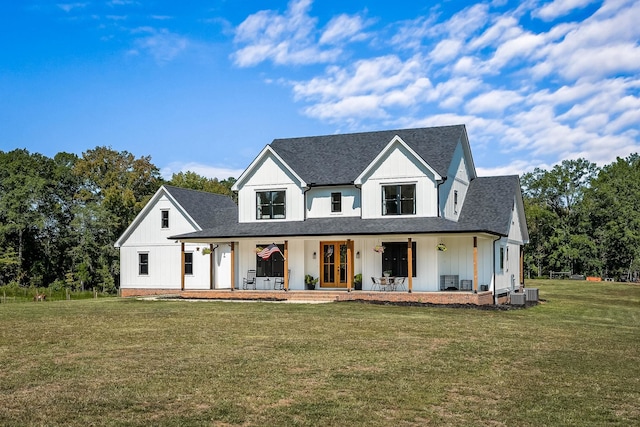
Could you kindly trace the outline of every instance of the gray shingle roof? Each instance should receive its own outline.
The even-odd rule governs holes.
[[[458,222],[463,227],[471,229],[481,229],[500,235],[507,236],[509,231],[512,212],[516,198],[520,191],[519,177],[515,175],[510,176],[480,177],[471,181]]]
[[[457,145],[465,131],[464,124],[439,127],[395,130],[283,139],[276,139],[269,145],[305,182],[320,185],[350,184],[354,181],[396,135],[415,151],[422,159],[442,176],[447,176],[447,172]]]
[[[202,229],[206,229],[215,227],[219,224],[237,223],[238,219],[238,215],[237,206],[230,197],[223,195],[165,185],[165,189],[170,193],[173,198],[177,201]]]

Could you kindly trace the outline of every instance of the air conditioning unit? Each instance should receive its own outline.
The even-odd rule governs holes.
[[[538,302],[539,298],[539,293],[538,288],[525,288],[525,290],[526,300],[532,302]]]
[[[511,293],[510,296],[510,301],[511,305],[521,306],[525,306],[527,298],[525,293]]]

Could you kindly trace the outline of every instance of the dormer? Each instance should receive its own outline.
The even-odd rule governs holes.
[[[296,221],[304,221],[304,189],[308,186],[304,181],[270,146],[266,146],[235,183],[232,189],[238,192],[238,202],[239,222]]]
[[[421,217],[433,217],[438,216],[438,183],[442,181],[442,176],[397,135],[396,135],[361,173],[353,183],[361,188],[362,206],[362,218]]]

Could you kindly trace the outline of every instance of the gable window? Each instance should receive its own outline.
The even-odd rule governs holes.
[[[139,275],[148,275],[149,273],[149,254],[147,253],[139,253]]]
[[[283,258],[284,245],[277,245],[281,252],[274,252],[265,260],[256,254],[256,277],[284,277],[284,256]],[[256,253],[259,248],[264,248],[268,246],[268,244],[264,245],[256,245]]]
[[[415,214],[415,184],[404,184],[400,185],[386,185],[382,186],[382,199],[383,197],[382,212],[383,215],[410,215]]]
[[[185,252],[184,255],[184,271],[185,275],[193,275],[193,253],[189,252]]]
[[[342,193],[338,192],[333,192],[335,193],[331,193],[331,212],[341,212]]]
[[[169,228],[169,211],[167,210],[162,210],[161,213],[161,228]]]
[[[408,277],[408,264],[407,260],[408,254],[408,247],[407,242],[383,242],[382,245],[385,249],[382,255],[382,272],[391,271],[391,276],[400,277]],[[416,277],[416,242],[412,242],[412,277]]]
[[[454,192],[454,212],[457,213],[458,209],[458,192],[456,189]]]
[[[264,191],[256,193],[256,205],[257,209],[256,214],[256,219],[282,219],[286,218],[286,207],[285,203],[286,199],[286,193],[283,189],[278,191]]]

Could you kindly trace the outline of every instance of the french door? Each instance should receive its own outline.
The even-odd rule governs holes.
[[[320,287],[335,288],[347,288],[348,268],[347,241],[336,241],[334,242],[320,242],[320,250],[321,258],[320,263]]]

